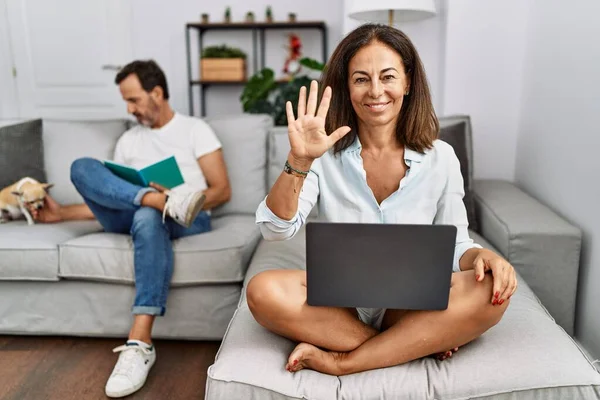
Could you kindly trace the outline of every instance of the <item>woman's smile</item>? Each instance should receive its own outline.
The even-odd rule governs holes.
[[[391,101],[387,101],[389,102],[380,102],[366,103],[365,105],[368,110],[372,112],[379,113],[385,111],[391,103]]]

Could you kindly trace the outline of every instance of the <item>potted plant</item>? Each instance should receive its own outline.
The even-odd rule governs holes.
[[[224,16],[224,22],[226,23],[230,23],[231,21],[231,9],[230,7],[226,7],[225,13]]]
[[[201,16],[201,22],[204,24],[208,24],[209,22],[209,14],[205,13],[202,13]]]
[[[253,23],[255,20],[254,13],[250,11],[251,12],[247,12],[245,19],[247,23]]]
[[[205,48],[202,52],[200,66],[200,76],[203,81],[242,81],[246,80],[246,55],[242,50],[224,45],[219,46],[210,46]]]
[[[291,101],[294,109],[297,110],[298,96],[299,91],[302,86],[309,87],[312,79],[306,74],[294,76],[290,81],[283,83],[276,82],[274,71],[268,67],[253,75],[245,86],[240,99],[242,103],[244,112],[260,114],[268,114],[273,117],[276,126],[287,126],[287,120],[285,107],[286,101]],[[323,71],[325,66],[314,59],[306,58],[302,58],[299,63],[308,70],[319,71]]]
[[[266,11],[266,16],[265,14],[266,20],[266,22],[270,22],[269,23],[273,22],[273,15],[271,6],[267,6]]]

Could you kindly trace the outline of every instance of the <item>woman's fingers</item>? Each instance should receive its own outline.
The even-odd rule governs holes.
[[[508,298],[512,297],[512,296],[516,291],[518,284],[516,273],[516,272],[513,267],[512,272],[512,280],[508,295]]]
[[[302,86],[299,93],[298,110],[298,118],[300,118],[305,115],[306,111],[306,87]],[[292,121],[294,120],[293,117],[293,110],[292,113]],[[289,116],[288,114],[288,121],[290,121]]]
[[[500,294],[498,298],[498,303],[501,304],[508,299],[508,295],[510,292],[510,287],[512,283],[512,268],[505,262],[503,267],[504,275],[503,282],[500,289]]]
[[[294,118],[292,102],[288,101],[286,103],[286,112],[288,124],[288,128],[290,132],[291,131],[294,130],[295,116]],[[297,107],[300,108],[300,107],[301,106]]]
[[[496,305],[500,299],[500,295],[503,291],[502,287],[505,282],[505,273],[504,269],[503,264],[498,262],[494,260],[490,266],[493,274],[493,288],[491,301],[493,305]]]
[[[324,91],[317,113],[317,116],[322,118],[325,119],[328,111],[332,94],[331,89],[332,88],[328,86]]]
[[[330,139],[329,148],[330,148],[340,139],[348,133],[350,132],[351,128],[347,126],[344,126],[339,128],[335,131],[329,135],[329,141]]]
[[[483,281],[485,273],[485,262],[484,262],[482,257],[478,256],[474,261],[474,269],[476,281]]]
[[[317,108],[318,88],[318,83],[314,80],[313,80],[310,85],[310,89],[306,111],[306,115],[311,117],[314,116]]]

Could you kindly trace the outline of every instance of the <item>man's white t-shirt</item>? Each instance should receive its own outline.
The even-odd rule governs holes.
[[[119,139],[115,148],[114,161],[140,169],[171,156],[175,156],[177,162],[180,168],[185,184],[179,187],[187,186],[201,192],[207,188],[207,182],[197,160],[202,156],[215,151],[223,147],[212,129],[207,123],[200,119],[175,113],[173,118],[163,127],[154,129],[141,125],[136,126],[124,133]]]

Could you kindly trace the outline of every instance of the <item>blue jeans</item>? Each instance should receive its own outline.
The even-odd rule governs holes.
[[[153,208],[140,206],[143,196],[154,189],[134,185],[116,176],[99,161],[91,158],[82,158],[74,161],[71,167],[71,180],[76,188],[106,232],[128,234],[132,236],[134,247],[134,262],[136,294],[132,310],[133,314],[164,315],[170,283],[173,272],[173,252],[171,240],[187,236],[206,232],[211,230],[210,216],[204,211],[200,212],[190,227],[185,228],[169,218],[162,222],[162,212]]]

